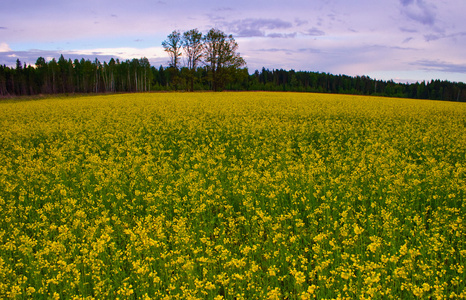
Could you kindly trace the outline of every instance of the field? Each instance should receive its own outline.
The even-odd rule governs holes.
[[[0,102],[0,298],[30,299],[312,299],[466,299],[466,104],[460,103],[320,94],[246,93],[186,93],[136,94]]]

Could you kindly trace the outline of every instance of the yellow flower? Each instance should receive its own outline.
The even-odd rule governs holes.
[[[353,226],[354,232],[357,235],[359,235],[365,230],[359,226],[357,226],[359,225],[355,223]]]
[[[279,288],[278,287],[271,290],[267,293],[267,299],[272,300],[277,300],[281,299],[282,294],[281,293]]]

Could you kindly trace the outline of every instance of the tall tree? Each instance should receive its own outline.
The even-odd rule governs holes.
[[[145,57],[144,57],[139,60],[139,64],[141,68],[141,76],[142,80],[141,85],[141,90],[145,91],[146,92],[151,89],[150,88],[150,82],[152,78],[152,73],[150,69],[150,64],[149,60]]]
[[[7,95],[6,80],[6,74],[5,70],[7,69],[6,66],[4,66],[0,65],[0,96],[2,96]]]
[[[115,73],[116,64],[115,60],[112,58],[111,58],[108,65],[109,77],[109,89],[111,92],[115,92],[116,91],[115,86],[115,78],[114,71]]]
[[[13,79],[14,93],[18,95],[23,95],[26,93],[25,90],[25,84],[24,80],[23,67],[21,62],[18,58],[16,61],[16,69],[14,73]]]
[[[193,29],[183,33],[183,41],[182,45],[185,53],[186,54],[187,66],[189,70],[190,90],[194,92],[194,85],[195,71],[202,57],[204,48],[202,41],[202,33],[197,30],[199,29]]]
[[[57,73],[58,80],[58,84],[59,92],[62,93],[74,92],[73,82],[74,72],[73,68],[73,64],[71,60],[66,60],[62,54],[59,59],[57,65],[58,63],[58,75]]]
[[[179,68],[180,58],[182,54],[181,52],[182,44],[181,33],[178,31],[174,30],[171,34],[168,35],[167,39],[162,42],[162,45],[167,53],[169,54],[170,58],[170,67],[177,69]]]
[[[35,64],[36,68],[35,67],[36,73],[36,77],[37,85],[38,85],[40,89],[40,93],[51,93],[49,81],[48,70],[48,65],[44,58],[43,57],[39,57],[36,62]]]
[[[50,67],[48,69],[51,74],[52,81],[51,88],[52,93],[55,94],[57,93],[57,87],[56,82],[57,84],[57,79],[59,67],[55,58],[54,58],[49,62],[48,66]]]
[[[244,60],[237,51],[238,49],[238,45],[232,35],[227,36],[223,31],[213,28],[204,36],[204,50],[205,60],[211,73],[212,90],[219,90],[223,88],[230,76],[230,72],[246,64]]]
[[[130,68],[131,72],[129,74],[129,78],[134,75],[132,83],[134,82],[134,89],[132,89],[136,92],[140,91],[140,89],[138,89],[138,80],[140,81],[138,78],[138,72],[140,67],[138,59],[135,58],[131,60],[130,64]]]
[[[101,63],[98,59],[99,58],[95,58],[94,66],[95,74],[95,78],[94,76],[95,81],[94,86],[95,93],[98,93],[100,89],[100,72],[102,68],[102,64]]]

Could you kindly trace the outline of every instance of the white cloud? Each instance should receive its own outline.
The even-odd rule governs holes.
[[[167,54],[165,52],[162,47],[137,48],[125,47],[118,48],[101,48],[81,50],[68,51],[65,53],[72,54],[77,55],[77,54],[89,56],[95,55],[102,56],[112,56],[116,58],[124,59],[128,59],[139,58],[145,57],[149,59],[156,59],[165,58],[168,60]]]
[[[167,65],[169,59],[162,47],[137,48],[125,47],[119,48],[98,48],[92,49],[67,51],[47,50],[14,51],[6,52],[0,52],[0,63],[12,67],[14,67],[16,63],[16,59],[18,59],[23,63],[34,65],[38,57],[44,57],[47,61],[51,61],[54,57],[57,61],[61,54],[67,59],[75,60],[76,59],[95,60],[96,58],[103,63],[104,61],[108,62],[111,58],[120,59],[120,61],[136,59],[147,57],[152,66]]]
[[[12,51],[7,43],[0,43],[0,52],[8,52]]]

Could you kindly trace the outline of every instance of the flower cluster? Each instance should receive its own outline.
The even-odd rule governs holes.
[[[459,103],[320,94],[274,93],[169,93],[99,96],[0,103],[0,298],[79,299],[324,299],[431,299],[466,298],[465,270],[466,252],[466,106]]]

